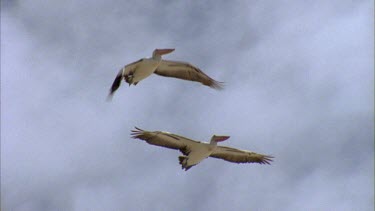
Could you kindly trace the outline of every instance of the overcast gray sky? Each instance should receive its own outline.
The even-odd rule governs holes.
[[[200,1],[196,3],[175,1],[48,1],[26,0],[22,1],[2,1],[1,16],[1,209],[14,211],[67,210],[365,210],[373,210],[374,202],[374,104],[373,0],[356,1]],[[221,144],[275,156],[272,165],[243,164],[239,165],[215,159],[208,159],[186,172],[182,171],[177,159],[179,152],[149,145],[139,140],[130,139],[130,130],[135,126],[148,130],[163,130],[207,142],[213,134],[231,135],[230,139]],[[110,86],[117,72],[123,65],[151,55],[154,48],[176,48],[166,59],[187,61],[196,65],[217,80],[225,82],[225,90],[217,91],[198,84],[175,79],[151,76],[134,87],[121,86],[111,102],[105,101]]]

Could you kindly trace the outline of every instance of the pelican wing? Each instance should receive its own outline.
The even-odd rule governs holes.
[[[134,128],[136,129],[131,131],[132,138],[136,139],[140,139],[145,141],[149,144],[168,148],[180,150],[184,155],[188,155],[190,152],[193,145],[201,144],[201,142],[196,141],[174,134],[166,132],[158,131],[146,131],[136,127]]]
[[[224,146],[217,146],[213,152],[211,153],[210,157],[222,159],[230,162],[239,163],[250,163],[269,164],[271,162],[273,157],[271,156],[259,154],[252,152],[233,148]]]
[[[157,68],[154,73],[159,75],[162,76],[178,78],[180,79],[194,81],[199,82],[205,85],[215,89],[222,89],[223,87],[223,83],[215,80],[210,77],[198,68],[188,63],[184,62],[176,61],[162,60],[158,67]]]
[[[125,73],[130,71],[134,71],[138,64],[143,61],[143,59],[139,59],[141,60],[136,61],[125,66],[121,69],[119,71],[110,89],[110,92],[108,96],[108,99],[111,99],[115,91],[120,87],[121,83],[122,80],[125,75]]]

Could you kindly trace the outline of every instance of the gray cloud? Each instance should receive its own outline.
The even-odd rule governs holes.
[[[355,210],[372,210],[374,202],[373,85],[373,8],[371,1],[301,2],[267,3],[259,1],[181,3],[162,1],[144,2],[130,1],[49,3],[36,1],[2,1],[2,55],[1,176],[1,209],[6,210],[246,210]],[[177,160],[178,152],[150,146],[138,140],[130,139],[130,130],[135,126],[150,130],[165,130],[206,142],[213,134],[227,134],[232,137],[224,144],[276,156],[272,166],[252,165],[237,165],[210,158],[187,172],[181,171]],[[225,90],[218,92],[194,83],[152,76],[135,87],[122,86],[111,103],[104,101],[116,72],[124,65],[142,57],[149,57],[155,47],[175,47],[177,51],[165,57],[169,59],[188,61],[198,66],[214,78],[226,83]]]

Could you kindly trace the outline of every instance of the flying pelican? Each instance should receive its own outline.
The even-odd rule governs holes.
[[[185,171],[196,165],[206,158],[209,157],[217,158],[236,163],[250,163],[269,164],[272,160],[273,156],[259,154],[250,151],[242,150],[224,146],[217,146],[217,143],[223,141],[227,140],[230,136],[221,136],[213,135],[211,139],[210,143],[204,143],[196,141],[174,134],[168,132],[156,131],[146,131],[136,127],[134,128],[136,129],[131,131],[132,138],[136,139],[140,139],[145,141],[149,144],[168,148],[172,149],[176,149],[181,151],[183,155],[178,157],[180,163]]]
[[[137,61],[129,64],[122,68],[118,73],[110,89],[109,98],[110,99],[114,93],[119,87],[123,78],[130,86],[131,84],[136,85],[142,80],[154,73],[161,76],[170,77],[199,82],[205,85],[215,89],[222,89],[222,82],[216,81],[207,75],[202,71],[198,68],[186,62],[163,60],[162,55],[170,53],[176,49],[155,49],[151,58],[144,58]]]

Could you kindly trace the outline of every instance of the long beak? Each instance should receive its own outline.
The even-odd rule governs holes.
[[[230,136],[216,136],[215,139],[216,142],[219,142],[224,141],[230,138]]]
[[[156,54],[161,55],[167,54],[172,52],[176,49],[156,49],[155,52],[156,50]]]

